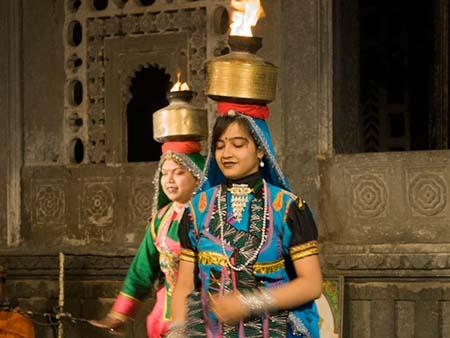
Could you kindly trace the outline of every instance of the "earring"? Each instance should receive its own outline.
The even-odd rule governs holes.
[[[264,167],[265,164],[264,163],[262,159],[261,158],[259,165],[261,168]]]

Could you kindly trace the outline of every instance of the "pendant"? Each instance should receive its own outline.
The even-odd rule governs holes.
[[[231,188],[228,188],[228,190],[231,194],[231,203],[233,218],[239,223],[242,219],[242,215],[245,208],[248,202],[248,197],[252,190],[248,185],[244,184],[233,184]]]

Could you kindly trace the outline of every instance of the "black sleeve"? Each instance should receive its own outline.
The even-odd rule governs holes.
[[[290,242],[290,246],[306,243],[312,241],[317,241],[318,233],[316,225],[311,211],[306,203],[302,202],[298,203],[291,203],[288,210],[287,219],[287,223],[291,231],[292,235]],[[301,207],[298,207],[300,203]]]
[[[191,220],[190,213],[188,209],[185,209],[184,213],[181,219],[178,232],[179,237],[181,246],[184,249],[190,250],[194,252],[196,251],[196,250],[193,245],[190,237],[191,227]]]

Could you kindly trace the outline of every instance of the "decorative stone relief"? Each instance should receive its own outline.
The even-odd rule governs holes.
[[[388,199],[388,189],[384,179],[384,174],[366,174],[364,175],[350,175],[351,189],[351,197],[350,195],[352,209],[355,217],[369,218],[382,217],[386,216],[386,207]]]
[[[184,56],[188,61],[186,78],[197,94],[192,101],[194,105],[206,106],[207,101],[204,92],[208,44],[213,47],[218,44],[223,46],[226,39],[225,30],[220,33],[211,34],[207,43],[208,20],[221,19],[207,13],[207,8],[216,9],[212,4],[223,5],[223,0],[210,0],[206,3],[198,1],[185,1],[156,1],[151,4],[145,5],[137,1],[111,1],[105,9],[97,10],[93,5],[82,3],[76,6],[69,4],[66,13],[66,25],[69,32],[73,32],[73,22],[79,23],[80,44],[76,45],[69,43],[74,39],[68,39],[66,51],[69,66],[66,72],[68,81],[72,79],[76,69],[78,74],[77,78],[81,81],[86,93],[86,98],[81,107],[80,118],[90,120],[85,126],[73,132],[87,144],[87,163],[104,163],[108,160],[106,143],[105,116],[105,70],[109,61],[105,55],[105,39],[116,37],[122,38],[155,35],[163,35],[169,33],[186,33],[188,41],[188,47],[184,52]],[[76,54],[79,67],[74,67],[74,54]],[[68,114],[73,114],[68,105]],[[130,88],[124,88],[123,92],[128,92]],[[133,76],[134,74],[123,74],[123,76]]]
[[[115,256],[99,256],[91,254],[87,255],[75,255],[65,254],[65,271],[70,273],[66,277],[69,279],[79,276],[84,277],[88,275],[107,275],[114,271],[113,274],[123,276],[125,275],[133,258],[133,255]],[[28,277],[36,275],[39,276],[57,276],[59,271],[59,260],[58,255],[41,255],[37,256],[17,255],[10,256],[5,255],[0,258],[0,263],[8,266],[9,276],[24,276]]]
[[[33,182],[33,223],[40,224],[63,224],[65,220],[65,208],[66,204],[65,199],[65,195],[64,182],[60,180],[37,180]]]
[[[81,209],[82,214],[81,221],[94,226],[102,227],[110,225],[113,221],[115,199],[113,191],[114,190],[114,186],[113,182],[104,182],[100,183],[86,183],[84,189],[82,204]]]
[[[326,269],[331,270],[391,270],[390,273],[394,270],[446,270],[450,269],[450,253],[442,254],[436,254],[428,253],[426,254],[356,254],[334,255],[326,255],[323,259]]]
[[[143,35],[162,34],[166,32],[186,32],[188,37],[188,49],[186,57],[190,60],[190,66],[189,83],[195,88],[203,88],[205,79],[206,39],[206,8],[195,8],[193,9],[152,13],[146,13],[142,15],[129,15],[114,19],[110,18],[104,19],[97,18],[90,19],[89,32],[91,38],[88,50],[91,57],[88,62],[88,76],[89,80],[88,93],[90,105],[89,110],[93,107],[97,110],[104,111],[105,65],[105,36],[117,32],[117,28],[121,26],[122,34],[137,36]],[[105,148],[98,150],[99,144],[105,143],[105,124],[97,121],[95,114],[88,113],[92,123],[89,132],[89,154],[91,163],[98,163],[105,162]],[[120,84],[124,102],[129,98],[129,80]],[[193,99],[193,104],[205,105],[206,99],[202,91],[198,89],[198,95]],[[130,66],[124,65],[116,70],[121,73]],[[134,74],[125,74],[131,77]]]
[[[408,184],[407,188],[408,192],[408,203],[411,209],[413,216],[439,216],[445,209],[447,205],[448,187],[442,173],[438,173],[427,171],[426,172],[412,173],[408,173]]]
[[[145,222],[151,217],[151,209],[153,185],[150,181],[137,180],[132,183],[132,190],[130,202],[130,207],[132,211],[132,226],[145,226]]]

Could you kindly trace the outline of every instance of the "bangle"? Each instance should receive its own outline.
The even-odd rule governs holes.
[[[250,315],[258,315],[276,310],[275,299],[270,292],[265,289],[259,289],[255,291],[245,292],[240,294],[239,299],[241,303],[245,305],[250,313]]]
[[[129,321],[130,319],[129,317],[121,313],[117,312],[113,310],[112,310],[107,314],[107,318],[108,317],[118,320],[122,323],[125,323]]]

